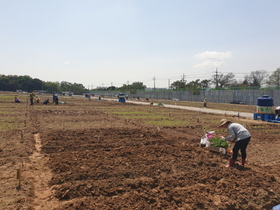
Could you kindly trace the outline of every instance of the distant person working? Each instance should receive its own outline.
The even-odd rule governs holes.
[[[49,103],[49,98],[48,98],[42,103],[45,104],[49,104],[50,102]]]
[[[16,96],[15,99],[15,103],[20,103],[21,102]]]
[[[276,120],[278,117],[279,119],[280,113],[280,106],[276,107],[275,112],[276,117],[275,115]]]

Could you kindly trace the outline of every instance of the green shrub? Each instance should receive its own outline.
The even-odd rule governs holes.
[[[217,147],[227,148],[228,147],[228,143],[226,141],[216,137],[209,140],[210,141],[212,146]]]

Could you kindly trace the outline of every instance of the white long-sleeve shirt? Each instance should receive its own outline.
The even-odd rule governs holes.
[[[237,123],[230,123],[227,128],[228,132],[229,130],[230,136],[226,137],[225,138],[226,141],[239,141],[245,139],[249,137],[251,137],[251,135],[247,129],[241,125]]]

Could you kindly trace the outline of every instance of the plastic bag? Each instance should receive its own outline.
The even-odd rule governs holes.
[[[210,145],[210,141],[208,141],[206,137],[202,137],[200,143],[201,145],[205,145],[205,147],[209,147]]]
[[[210,131],[206,133],[205,136],[207,139],[208,140],[215,137],[215,131]]]
[[[205,145],[205,147],[209,147],[211,143],[209,140],[210,139],[215,137],[215,131],[210,131],[206,133],[205,136],[202,137],[200,143],[201,145]]]

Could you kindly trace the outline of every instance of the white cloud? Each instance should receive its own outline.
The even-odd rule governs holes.
[[[69,65],[71,63],[67,61],[63,63],[67,64],[65,65]]]
[[[226,53],[220,52],[212,52],[206,51],[206,52],[199,54],[195,55],[194,57],[201,59],[212,59],[223,60],[227,59],[232,58],[232,56],[231,52],[224,52]]]
[[[220,66],[226,62],[223,61],[205,61],[199,64],[194,65],[193,67],[196,68],[211,67],[215,67],[213,68]]]
[[[230,59],[233,57],[231,52],[212,52],[206,51],[206,52],[199,54],[195,55],[194,57],[202,61],[201,62],[201,63],[194,65],[193,67],[197,68],[210,67],[217,67],[222,65],[226,62],[224,60]]]

